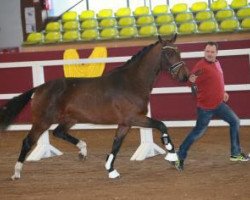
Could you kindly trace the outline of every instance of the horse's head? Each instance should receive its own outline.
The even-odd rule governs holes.
[[[176,79],[183,82],[188,80],[188,79],[189,72],[185,64],[181,59],[180,52],[177,47],[174,43],[177,37],[177,34],[176,34],[169,40],[164,40],[159,36],[158,35],[159,41],[162,45],[161,65],[161,67],[164,71],[165,68],[171,74],[172,78]]]

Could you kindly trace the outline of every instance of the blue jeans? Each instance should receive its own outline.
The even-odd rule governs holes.
[[[187,152],[193,143],[202,136],[205,132],[212,117],[216,116],[227,122],[230,126],[230,131],[231,151],[231,155],[239,155],[241,152],[240,144],[239,139],[239,131],[240,121],[238,117],[228,105],[223,102],[218,106],[215,109],[207,110],[201,108],[197,108],[197,113],[198,117],[196,123],[196,125],[192,130],[187,136],[181,145],[178,152],[179,159],[185,160],[187,156]]]

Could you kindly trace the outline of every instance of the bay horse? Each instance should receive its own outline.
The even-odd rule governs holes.
[[[181,58],[178,48],[174,45],[177,35],[175,34],[169,39],[164,39],[159,36],[157,41],[153,44],[146,46],[123,65],[97,78],[61,78],[47,82],[24,93],[12,99],[0,108],[0,131],[6,129],[31,99],[32,125],[31,129],[23,141],[20,154],[14,168],[14,174],[11,178],[14,180],[19,179],[25,159],[32,147],[38,140],[42,133],[48,129],[53,124],[59,124],[53,131],[53,135],[75,145],[79,148],[79,155],[83,160],[87,155],[87,146],[85,142],[70,135],[68,132],[71,127],[77,123],[110,124],[118,124],[112,147],[111,152],[107,157],[105,165],[109,178],[116,178],[120,176],[118,172],[114,167],[114,162],[124,139],[129,130],[133,126],[155,128],[159,130],[161,134],[161,140],[168,152],[170,160],[176,160],[177,158],[173,144],[168,133],[167,128],[163,122],[147,117],[147,108],[151,91],[153,87],[154,81],[160,72],[164,70],[168,71],[171,75],[173,79],[180,81],[187,81],[188,75],[188,70]]]

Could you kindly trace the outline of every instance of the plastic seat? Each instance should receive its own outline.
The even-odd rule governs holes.
[[[201,12],[199,11],[204,11],[208,9],[208,5],[207,2],[196,2],[192,4],[190,8],[190,10],[194,13]]]
[[[188,5],[185,3],[178,3],[172,6],[174,7],[171,8],[171,12],[174,14],[182,13],[183,12],[187,12],[188,8]]]
[[[125,27],[126,26],[130,26],[135,24],[135,20],[134,17],[121,17],[123,18],[119,18],[119,20],[117,24],[119,25],[117,26]]]
[[[228,6],[228,4],[226,0],[216,0],[218,1],[214,1],[212,2],[210,7],[212,11],[215,11],[213,12],[218,11],[224,9],[226,9]]]
[[[226,19],[221,22],[219,27],[221,32],[233,32],[239,30],[240,26],[239,21],[235,18],[229,18],[231,19]]]
[[[44,38],[44,42],[47,43],[56,43],[61,41],[62,37],[62,36],[60,32],[50,32],[46,33],[46,34]]]
[[[201,11],[197,13],[196,12],[195,19],[197,22],[201,22],[207,20],[213,19],[214,17],[214,15],[212,11],[209,10],[205,11]]]
[[[61,23],[59,22],[50,22],[46,24],[45,30],[46,32],[50,32],[61,31]]]
[[[103,28],[116,26],[117,24],[117,22],[115,18],[106,18],[102,19],[99,23],[99,27]]]
[[[73,11],[69,11],[65,12],[62,16],[62,21],[64,22],[73,21],[77,21],[78,20],[78,16],[77,12]]]
[[[220,10],[215,14],[215,18],[217,21],[221,21],[225,19],[234,17],[234,15],[235,15],[233,10],[231,9],[223,9],[225,10]]]
[[[33,33],[29,33],[27,37],[27,39],[25,43],[26,44],[36,44],[43,43],[44,37],[44,35],[42,33],[38,32],[31,32]]]
[[[74,30],[78,30],[79,29],[79,25],[78,21],[68,21],[64,23],[63,26],[63,30],[65,31]]]
[[[81,24],[81,29],[90,29],[97,28],[98,27],[98,23],[96,19],[92,18],[93,19],[88,19],[83,21]]]
[[[248,1],[246,0],[232,0],[231,4],[230,5],[231,8],[235,10],[237,10],[243,7],[246,7],[248,5]]]
[[[178,13],[175,18],[175,22],[178,23],[182,23],[190,21],[194,20],[193,19],[193,14],[190,12],[184,12],[182,13]]]
[[[168,13],[168,9],[169,9],[168,5],[164,4],[165,5],[157,5],[153,8],[152,13],[154,16],[163,15]]]
[[[192,22],[187,22],[180,24],[178,28],[178,32],[181,34],[193,34],[197,32],[197,24],[195,22],[191,21]]]
[[[131,9],[128,7],[122,7],[124,8],[119,8],[115,13],[115,17],[118,18],[131,16]]]
[[[90,19],[95,18],[95,12],[92,10],[84,10],[84,12],[83,10],[79,16],[79,20],[82,21]]]
[[[203,21],[199,24],[198,29],[199,33],[210,33],[217,32],[218,30],[218,23],[214,20],[206,20],[208,21]]]
[[[140,26],[154,23],[154,17],[150,15],[146,16],[142,16],[137,18],[136,23],[139,27]]]
[[[250,17],[250,7],[245,7],[240,9],[239,9],[236,14],[237,18],[239,19],[243,19],[247,17]]]
[[[117,38],[118,34],[118,30],[115,28],[105,28],[101,30],[100,34],[100,38],[103,39],[112,39]]]
[[[246,18],[244,18],[241,23],[241,28],[244,30],[250,30],[250,17]]]
[[[157,25],[160,25],[173,22],[174,20],[174,19],[172,15],[173,14],[166,14],[164,15],[160,15],[156,17],[155,22]]]
[[[67,31],[63,33],[62,40],[65,42],[75,41],[79,40],[79,32],[74,30],[70,31]]]
[[[150,13],[149,7],[145,6],[139,6],[141,7],[136,7],[133,13],[134,16],[137,17],[144,16],[145,15],[149,15]]]
[[[84,30],[81,34],[81,39],[84,40],[88,41],[98,39],[99,33],[97,29],[88,29]]]
[[[148,37],[153,36],[157,34],[157,30],[156,26],[152,25],[147,25],[140,27],[140,28],[138,32],[139,37]]]
[[[167,36],[172,35],[177,32],[177,28],[175,23],[170,23],[168,24],[164,24],[158,27],[158,34],[162,35],[166,35]]]
[[[136,37],[138,33],[137,28],[135,26],[132,26],[128,27],[124,27],[121,29],[120,29],[119,33],[119,37],[122,38],[129,38]]]
[[[100,19],[113,17],[113,10],[111,9],[101,9],[97,14],[97,18],[99,18]]]

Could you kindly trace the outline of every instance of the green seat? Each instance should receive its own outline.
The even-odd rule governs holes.
[[[61,23],[59,22],[50,22],[46,24],[45,31],[48,32],[54,32],[61,31]]]
[[[112,39],[117,38],[118,34],[118,30],[115,28],[105,28],[101,30],[100,34],[100,38],[103,39]]]
[[[64,23],[63,26],[63,30],[65,31],[74,30],[78,30],[79,29],[79,25],[78,21],[68,21]]]
[[[182,23],[190,21],[194,20],[193,19],[193,14],[190,12],[184,12],[182,13],[178,13],[175,18],[175,22],[178,23]]]
[[[153,8],[152,13],[154,16],[163,15],[168,13],[168,5],[164,4],[162,5],[157,5]]]
[[[128,26],[134,25],[135,24],[135,20],[134,17],[121,17],[123,18],[119,18],[118,25],[119,26],[123,27]]]
[[[26,44],[38,44],[43,43],[44,39],[44,35],[42,33],[38,32],[31,32],[33,33],[29,33],[27,37],[27,39],[25,43]]]
[[[137,18],[136,23],[139,27],[140,26],[154,23],[154,17],[150,15],[146,16],[141,16]]]
[[[131,9],[128,7],[122,7],[124,8],[119,8],[115,13],[115,17],[118,18],[131,16]]]
[[[140,7],[136,7],[133,13],[134,16],[137,17],[144,16],[145,15],[149,15],[150,13],[149,7],[145,6],[138,6]]]
[[[65,42],[75,41],[79,40],[79,32],[75,30],[70,30],[72,31],[67,31],[63,33],[62,40]]]
[[[233,18],[234,16],[235,15],[233,10],[231,9],[222,9],[224,10],[220,10],[215,14],[215,18],[217,21],[221,21],[228,18]]]
[[[217,32],[218,30],[218,25],[216,21],[214,20],[205,20],[207,21],[203,21],[199,24],[198,29],[199,33],[210,33]]]
[[[241,28],[244,30],[249,30],[250,28],[250,17],[246,18],[244,18],[241,23]]]
[[[185,22],[179,25],[178,30],[179,33],[182,34],[193,34],[197,32],[197,24],[193,21],[189,21],[191,22]]]
[[[197,22],[201,22],[207,20],[213,19],[214,17],[214,15],[212,11],[209,10],[205,11],[201,11],[197,13],[196,12],[195,19]]]
[[[188,8],[188,5],[185,3],[178,3],[172,6],[174,7],[171,8],[171,12],[174,14],[182,13],[183,12],[187,12]]]
[[[237,18],[239,19],[243,19],[247,17],[250,17],[250,7],[245,7],[240,9],[239,9],[236,14]]]
[[[129,27],[124,27],[120,29],[119,33],[119,37],[122,38],[129,38],[136,37],[138,33],[137,28],[135,26],[131,26]]]
[[[215,11],[213,12],[218,11],[224,9],[226,9],[228,6],[228,4],[226,0],[216,0],[218,1],[214,1],[212,2],[210,7],[212,11]]]
[[[164,24],[158,27],[158,34],[161,35],[165,35],[167,36],[172,35],[177,32],[177,28],[175,23],[167,23],[169,24]]]
[[[95,18],[95,12],[92,10],[84,10],[84,12],[83,10],[79,16],[79,20],[82,21],[90,19]]]
[[[62,22],[75,21],[79,20],[78,19],[78,15],[77,12],[73,11],[69,11],[65,12],[62,16]]]
[[[84,40],[88,41],[93,40],[94,40],[98,39],[99,33],[97,29],[88,29],[84,30],[81,34],[81,39]]]
[[[190,10],[194,13],[201,12],[199,11],[204,11],[208,9],[208,5],[207,2],[196,2],[192,4],[190,8]]]
[[[93,19],[87,19],[83,21],[82,21],[81,25],[81,29],[90,29],[97,28],[98,27],[98,23],[96,19],[92,18]]]
[[[231,4],[230,5],[231,8],[235,10],[237,10],[243,7],[246,7],[248,4],[248,0],[232,0]]]
[[[171,14],[163,14],[165,15],[160,15],[155,18],[155,23],[158,25],[160,25],[173,22],[174,20],[173,15]]]
[[[115,18],[103,18],[99,23],[99,27],[103,28],[116,26],[117,24],[117,22]]]
[[[239,21],[235,18],[229,18],[231,19],[226,19],[221,22],[219,27],[221,32],[231,32],[238,31],[240,27]]]
[[[62,37],[62,36],[60,32],[50,32],[46,33],[46,34],[44,38],[44,42],[47,43],[56,43],[61,41]]]
[[[113,17],[113,10],[111,9],[103,9],[99,10],[99,12],[97,14],[97,18],[99,18],[100,19]]]
[[[139,37],[146,37],[155,36],[157,34],[157,30],[156,26],[152,25],[144,25],[146,26],[141,26],[138,32]]]

